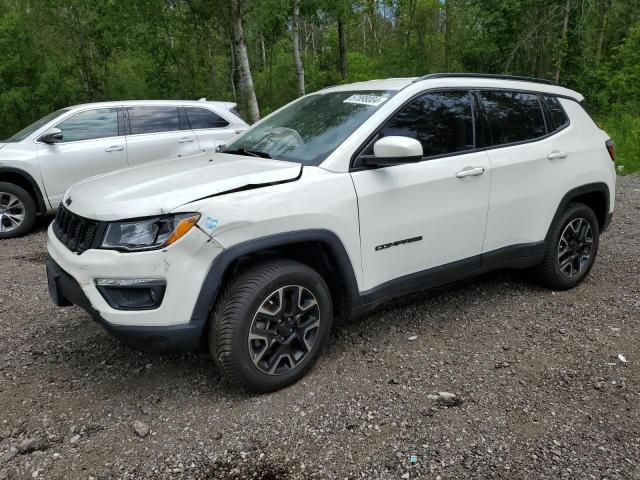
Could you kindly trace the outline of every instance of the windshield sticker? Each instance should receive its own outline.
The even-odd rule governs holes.
[[[385,102],[387,99],[386,97],[375,95],[370,95],[356,94],[352,95],[344,100],[343,103],[360,104],[364,105],[377,106]]]

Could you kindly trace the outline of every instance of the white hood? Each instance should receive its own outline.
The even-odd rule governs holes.
[[[0,143],[0,150],[8,144],[6,143]]]
[[[298,163],[227,154],[218,153],[214,154],[204,154],[126,169],[90,178],[76,184],[69,189],[65,195],[63,202],[68,209],[77,214],[88,218],[107,221],[126,219],[165,214],[182,205],[204,198],[243,188],[294,180],[300,176],[302,166]]]

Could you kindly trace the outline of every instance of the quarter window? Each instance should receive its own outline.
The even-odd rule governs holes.
[[[227,127],[230,123],[215,113],[205,108],[191,107],[184,107],[192,129],[199,129],[222,128]]]
[[[464,91],[447,91],[441,92],[428,93],[415,99],[392,117],[383,127],[380,132],[380,137],[391,136],[404,136],[414,138],[421,142],[425,157],[449,154],[474,149],[474,127],[471,95]]]
[[[175,131],[181,130],[177,107],[161,106],[141,106],[128,108],[131,131],[132,134],[142,134]]]
[[[482,102],[489,122],[493,145],[502,145],[535,139],[545,135],[547,131],[541,105],[537,95],[528,93],[497,91],[486,91],[481,93]]]
[[[102,108],[80,112],[64,120],[55,126],[62,131],[63,137],[60,143],[103,138],[118,136],[118,113],[117,108]]]
[[[557,131],[569,124],[569,120],[562,106],[557,98],[552,96],[546,96],[541,96],[546,106],[548,120],[550,124],[548,129],[551,131]]]

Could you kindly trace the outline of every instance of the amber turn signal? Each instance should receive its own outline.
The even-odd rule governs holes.
[[[198,213],[187,218],[182,219],[178,224],[174,230],[166,241],[164,245],[165,247],[170,245],[174,243],[179,239],[185,235],[198,221],[200,217]]]

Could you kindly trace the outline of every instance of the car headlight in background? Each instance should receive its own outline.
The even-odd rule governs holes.
[[[128,221],[109,223],[100,248],[113,249],[132,251],[150,250],[167,247],[186,234],[200,219],[200,213],[181,213],[179,214]]]

